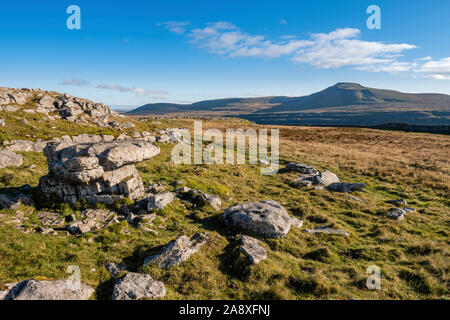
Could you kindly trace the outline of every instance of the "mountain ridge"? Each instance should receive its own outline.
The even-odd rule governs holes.
[[[135,115],[144,116],[148,115],[167,116],[181,115],[212,116],[239,116],[259,123],[276,124],[287,124],[287,120],[293,124],[297,124],[294,120],[299,117],[303,119],[298,124],[320,124],[322,121],[324,125],[373,125],[388,122],[396,121],[418,124],[450,124],[450,95],[430,93],[406,93],[393,90],[370,88],[357,83],[340,82],[323,90],[309,95],[297,97],[276,96],[252,98],[230,98],[200,101],[190,104],[152,103],[144,105],[128,112],[127,115]],[[369,120],[378,112],[377,118],[386,118],[375,121]],[[289,118],[284,121],[274,120],[283,115]],[[311,121],[304,120],[313,117],[318,119]],[[344,122],[337,119],[342,117],[346,118]],[[261,121],[261,117],[266,118]]]

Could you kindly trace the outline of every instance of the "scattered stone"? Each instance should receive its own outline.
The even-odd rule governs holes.
[[[226,209],[223,216],[224,220],[227,224],[247,229],[267,237],[276,238],[285,236],[289,231],[291,223],[291,219],[286,210],[278,203],[272,200],[265,200],[257,202],[247,203],[231,207]]]
[[[4,119],[0,119],[0,126],[4,126],[3,127],[6,125],[6,121]]]
[[[73,283],[68,280],[41,281],[31,280],[25,280],[12,287],[5,298],[5,300],[88,300],[94,292],[94,289],[84,284],[80,284],[78,289]]]
[[[81,221],[76,221],[67,225],[66,228],[70,233],[74,235],[87,233],[96,230],[104,228],[110,225],[110,224],[119,222],[116,215],[110,211],[99,209],[89,209],[80,213]]]
[[[308,175],[314,176],[319,174],[319,171],[313,167],[312,166],[308,166],[304,164],[293,163],[292,161],[292,163],[288,163],[285,168],[286,171],[293,171]]]
[[[23,163],[23,158],[21,154],[16,154],[15,152],[8,150],[0,150],[0,168],[13,167],[18,167],[22,165]]]
[[[312,178],[312,184],[317,185],[322,185],[326,187],[333,183],[337,183],[340,181],[336,174],[333,173],[327,170],[324,171],[317,175]]]
[[[259,245],[259,244],[257,239],[245,235],[241,235],[241,244],[240,249],[249,259],[251,264],[257,264],[261,261],[267,258],[267,254],[266,249]]]
[[[65,218],[58,213],[45,211],[39,211],[37,215],[37,218],[42,225],[46,228],[64,228],[65,224]]]
[[[180,199],[190,202],[194,207],[199,208],[204,206],[208,204],[212,206],[216,210],[220,210],[222,202],[219,196],[215,195],[206,194],[201,191],[188,188],[184,187],[185,188],[179,188],[175,190],[175,191]]]
[[[117,280],[113,290],[112,300],[138,300],[148,298],[160,298],[165,296],[166,292],[165,286],[162,282],[153,280],[150,275],[144,274],[135,273],[129,272],[124,278]]]
[[[329,185],[328,185],[327,189],[330,191],[345,193],[351,193],[355,191],[363,191],[361,190],[367,186],[363,183],[346,183],[336,182]]]
[[[388,218],[400,221],[403,220],[407,212],[403,209],[397,208],[392,208],[387,212],[387,216]]]
[[[304,229],[304,231],[310,233],[314,234],[323,233],[329,234],[336,235],[350,236],[351,235],[347,232],[343,230],[339,230],[324,226],[319,226],[321,227],[317,227],[314,229]]]
[[[303,225],[303,221],[295,217],[290,217],[291,226],[295,227],[296,228],[301,228]]]
[[[189,238],[184,235],[170,242],[164,246],[159,254],[147,257],[144,262],[144,266],[155,264],[163,269],[167,269],[173,266],[178,265],[187,260],[190,256],[198,251],[202,245],[204,245],[209,239],[206,233],[198,233]]]
[[[175,198],[175,197],[172,192],[166,191],[167,192],[163,192],[159,193],[148,199],[147,206],[147,211],[150,212],[157,209],[159,210],[163,209],[166,205],[170,204]]]

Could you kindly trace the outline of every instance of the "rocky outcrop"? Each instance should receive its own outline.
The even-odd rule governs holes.
[[[23,158],[21,154],[16,154],[15,152],[8,150],[0,150],[0,168],[13,167],[18,167],[22,165],[23,163]]]
[[[32,96],[32,93],[28,91],[25,91],[7,88],[0,88],[0,106],[14,104],[18,105],[22,105],[26,104],[28,98]]]
[[[207,235],[203,233],[198,233],[189,238],[184,235],[170,242],[164,246],[159,254],[147,257],[144,262],[144,266],[155,264],[161,268],[166,269],[180,264],[188,259],[192,255],[198,251],[209,239]]]
[[[39,187],[42,192],[49,197],[55,195],[60,201],[72,203],[84,198],[89,202],[98,202],[111,203],[122,197],[136,199],[144,194],[144,186],[134,164],[152,158],[161,152],[158,147],[148,142],[140,141],[115,141],[108,142],[73,144],[66,142],[49,143],[44,150],[48,162],[49,174],[40,179]]]
[[[112,300],[131,300],[152,299],[164,297],[166,293],[165,285],[162,282],[153,280],[150,275],[145,274],[133,273],[131,272],[126,274],[124,278],[117,280],[113,290]]]
[[[112,110],[103,103],[97,103],[84,99],[65,94],[40,90],[24,89],[0,88],[0,110],[14,112],[20,110],[15,106],[21,106],[30,103],[31,98],[36,99],[35,109],[23,109],[28,113],[33,113],[37,112],[45,114],[48,119],[53,120],[58,118],[77,123],[86,124],[92,124],[104,127],[133,128],[134,124],[124,124],[120,121],[117,121],[120,117],[118,113]]]
[[[261,261],[267,258],[267,253],[265,249],[260,245],[259,244],[257,239],[245,235],[241,235],[241,244],[240,249],[248,258],[251,264],[257,264]]]
[[[12,287],[6,296],[4,300],[88,300],[94,292],[94,289],[87,285],[81,283],[78,288],[65,280],[44,281],[26,280],[19,283]]]
[[[284,237],[288,233],[291,225],[291,219],[286,210],[278,203],[272,200],[266,200],[257,202],[247,203],[231,207],[226,209],[223,216],[225,222],[230,225],[240,227],[270,238]]]

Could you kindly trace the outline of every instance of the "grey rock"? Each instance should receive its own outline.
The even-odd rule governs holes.
[[[189,238],[184,235],[170,242],[164,246],[159,254],[147,257],[144,262],[144,266],[155,264],[161,268],[166,269],[180,264],[188,259],[192,255],[198,251],[209,239],[207,235],[203,233],[198,233]]]
[[[363,183],[348,183],[336,182],[329,185],[328,185],[327,189],[330,191],[345,193],[351,193],[355,191],[363,191],[361,190],[367,186]]]
[[[322,185],[326,187],[328,187],[330,184],[339,182],[339,179],[336,174],[333,173],[327,170],[324,171],[317,175],[312,178],[312,184],[317,185]]]
[[[11,151],[20,152],[26,152],[33,151],[33,142],[28,140],[12,140],[10,144],[11,145],[6,146],[6,149]]]
[[[165,285],[162,282],[153,280],[151,276],[146,274],[133,273],[129,272],[124,278],[117,280],[113,290],[112,300],[138,300],[151,298],[152,299],[164,297],[166,293]]]
[[[26,280],[19,283],[12,288],[10,290],[4,300],[88,300],[94,292],[94,289],[89,286],[84,284],[80,284],[79,288],[75,288],[71,282],[64,280],[44,281]]]
[[[286,210],[278,203],[272,200],[265,200],[257,202],[247,203],[231,207],[226,209],[223,216],[224,220],[227,224],[247,229],[267,237],[276,238],[285,236],[289,231],[291,223],[291,219]]]
[[[194,207],[199,208],[204,206],[208,204],[212,206],[216,210],[220,210],[222,202],[219,196],[215,195],[207,194],[201,191],[185,187],[176,189],[177,195],[180,199],[190,202]]]
[[[319,171],[313,167],[312,166],[308,166],[304,164],[295,163],[291,162],[293,163],[288,163],[285,168],[285,170],[289,171],[293,171],[298,172],[304,174],[312,175],[316,175],[319,174]]]
[[[66,228],[71,234],[82,234],[104,228],[110,225],[110,224],[118,222],[116,214],[106,210],[98,209],[89,209],[80,213],[80,221],[76,221],[67,225]]]
[[[261,261],[267,258],[267,254],[266,249],[259,245],[259,244],[257,239],[245,235],[241,235],[241,244],[240,249],[249,259],[251,264],[257,264]]]
[[[0,168],[13,167],[18,167],[22,165],[23,163],[23,158],[21,154],[16,154],[15,152],[8,150],[0,150]]]
[[[58,213],[45,211],[39,211],[37,215],[37,218],[42,225],[47,228],[63,228],[65,225],[65,218]]]
[[[174,199],[175,198],[172,192],[166,191],[167,192],[163,192],[159,193],[148,199],[147,210],[149,212],[150,212],[157,209],[159,210],[163,209],[166,205],[170,204]]]
[[[291,226],[295,227],[296,228],[301,228],[303,225],[303,221],[295,217],[290,217]]]
[[[112,203],[123,196],[135,199],[144,194],[144,186],[134,164],[151,158],[159,153],[159,148],[150,143],[142,141],[121,141],[73,144],[65,141],[49,142],[44,150],[50,173],[40,179],[39,187],[46,196],[53,194],[63,201],[73,203],[83,198],[91,202]]]
[[[392,208],[387,212],[387,216],[388,218],[400,221],[404,219],[407,212],[403,209],[397,208]]]

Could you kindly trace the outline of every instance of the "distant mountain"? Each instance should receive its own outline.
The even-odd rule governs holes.
[[[191,104],[181,104],[159,103],[144,105],[127,113],[127,115],[192,116],[237,116],[254,121],[258,123],[271,124],[316,125],[373,125],[390,122],[398,122],[429,125],[450,125],[450,95],[440,94],[420,94],[404,93],[396,91],[370,88],[354,83],[338,83],[333,86],[319,92],[307,96],[297,97],[289,97],[281,96],[254,98],[234,98],[202,101]]]

